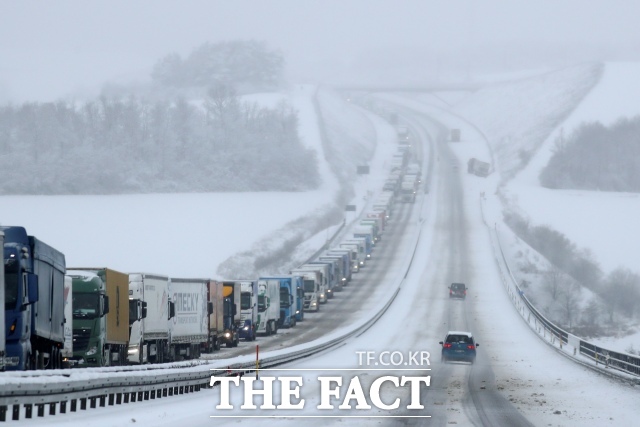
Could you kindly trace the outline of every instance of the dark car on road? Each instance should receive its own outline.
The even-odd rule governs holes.
[[[476,354],[476,349],[479,345],[474,339],[470,332],[460,331],[449,331],[446,336],[444,341],[439,342],[442,345],[441,362],[456,361],[464,361],[472,364],[475,362]]]
[[[464,283],[452,283],[449,287],[449,297],[452,298],[460,298],[465,299],[466,297],[466,293],[467,289]]]

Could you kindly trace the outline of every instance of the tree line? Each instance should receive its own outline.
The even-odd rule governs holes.
[[[574,189],[607,191],[640,192],[640,115],[632,118],[622,118],[608,127],[599,122],[583,123],[568,137],[560,136],[556,141],[554,153],[546,167],[541,171],[540,180],[544,187],[555,189]]]
[[[0,194],[110,194],[164,192],[263,191],[300,191],[316,188],[319,183],[316,153],[302,144],[298,132],[298,116],[291,106],[283,102],[273,109],[241,101],[231,85],[220,84],[210,88],[202,102],[192,102],[180,97],[170,100],[147,101],[134,95],[123,97],[102,96],[98,99],[78,104],[65,101],[50,103],[30,103],[0,106]]]
[[[580,249],[563,234],[544,225],[533,226],[521,216],[513,212],[507,212],[505,216],[505,222],[520,238],[549,261],[552,267],[542,272],[534,268],[534,273],[541,275],[543,287],[564,317],[557,320],[562,326],[575,333],[582,331],[585,335],[597,335],[604,327],[598,322],[605,319],[611,326],[623,318],[638,318],[640,314],[640,275],[626,268],[618,268],[605,275],[598,264],[588,251]],[[593,292],[599,298],[590,300],[586,305],[581,305],[581,285]]]

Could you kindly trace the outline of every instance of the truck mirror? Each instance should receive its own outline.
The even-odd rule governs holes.
[[[147,302],[143,301],[142,303],[141,318],[140,320],[145,319],[147,316]]]
[[[169,313],[168,320],[169,320],[175,317],[175,302],[171,301],[169,301]]]
[[[211,315],[213,312],[213,302],[209,301],[207,304],[207,311],[208,315]]]
[[[109,313],[109,298],[107,295],[103,295],[103,309],[101,315],[102,316],[103,316]]]
[[[31,304],[36,303],[39,299],[38,282],[38,278],[35,274],[27,273],[27,291],[28,299],[27,304]]]

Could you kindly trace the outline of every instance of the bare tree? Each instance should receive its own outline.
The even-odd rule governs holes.
[[[564,274],[561,270],[554,266],[552,266],[543,273],[544,277],[544,286],[547,291],[554,301],[556,301],[565,282]]]
[[[569,286],[564,287],[560,295],[560,302],[568,328],[572,327],[576,319],[579,312],[579,304],[581,292],[581,288],[579,284],[572,281]]]

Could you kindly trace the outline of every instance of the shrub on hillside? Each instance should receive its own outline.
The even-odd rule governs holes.
[[[585,123],[580,126],[568,138],[560,137],[556,142],[555,151],[548,164],[542,171],[540,175],[540,182],[544,187],[556,189],[576,189],[610,191],[640,192],[640,115],[633,118],[622,118],[608,128],[599,122]]]

